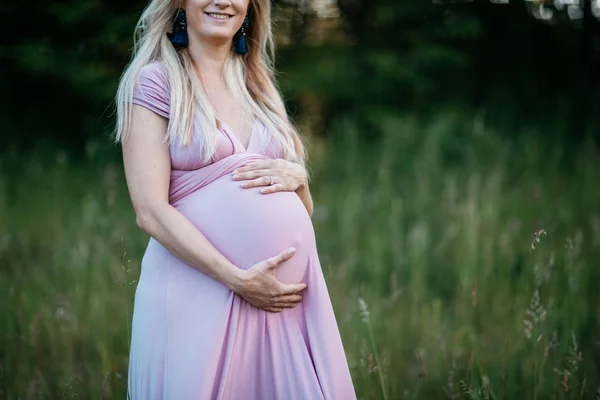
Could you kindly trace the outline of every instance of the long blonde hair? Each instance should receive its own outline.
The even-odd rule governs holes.
[[[170,113],[166,140],[171,144],[185,146],[191,142],[194,129],[194,117],[198,116],[203,161],[208,161],[215,152],[218,141],[218,134],[214,112],[200,81],[195,72],[193,60],[186,48],[177,52],[165,34],[172,28],[177,6],[174,0],[152,0],[143,12],[134,30],[134,43],[132,59],[122,75],[116,97],[117,119],[115,138],[117,142],[127,139],[131,124],[133,91],[143,67],[155,61],[160,62],[167,76],[170,95]],[[288,117],[281,95],[274,82],[274,42],[272,30],[269,0],[250,0],[248,14],[250,25],[247,35],[249,51],[244,57],[232,52],[224,65],[224,81],[234,97],[240,101],[245,112],[262,121],[274,138],[282,146],[284,158],[304,164],[306,156],[306,150],[296,129]]]

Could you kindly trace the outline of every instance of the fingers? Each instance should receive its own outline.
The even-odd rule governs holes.
[[[259,178],[265,176],[274,174],[274,171],[270,169],[255,169],[257,170],[252,170],[244,172],[238,172],[233,174],[232,177],[235,181],[248,180]]]
[[[299,296],[297,296],[301,299],[297,301],[287,301],[283,302],[281,301],[274,303],[272,305],[262,308],[270,312],[280,312],[284,309],[290,309],[294,308],[300,304],[302,298]]]
[[[275,303],[273,307],[275,308],[284,309],[291,309],[296,307],[299,303]]]
[[[264,188],[259,191],[263,194],[268,194],[282,191],[286,191],[285,185],[284,185],[280,183],[272,185],[271,185]]]
[[[271,312],[280,312],[284,309],[289,309],[294,308],[299,305],[302,300],[302,296],[295,294],[290,295],[286,295],[277,297],[272,300],[274,302],[269,306],[262,308]]]
[[[271,179],[267,176],[262,176],[262,177],[244,182],[240,185],[244,188],[248,188],[262,186],[269,186],[271,182]]]
[[[282,284],[283,294],[281,295],[291,295],[296,294],[306,289],[307,285],[304,283],[299,283],[297,284]]]
[[[297,294],[293,294],[289,295],[283,295],[276,298],[273,300],[276,302],[275,306],[280,307],[289,306],[287,307],[292,307],[302,301],[302,296],[301,296]]]
[[[288,260],[292,258],[296,251],[296,249],[292,247],[289,248],[281,252],[275,256],[271,257],[268,261],[269,268],[274,269],[278,266],[283,262]]]
[[[275,160],[268,159],[270,160],[260,160],[249,163],[239,168],[236,168],[233,172],[232,170],[233,174],[243,173],[246,172],[258,169],[265,169],[270,167],[275,164],[274,163]]]

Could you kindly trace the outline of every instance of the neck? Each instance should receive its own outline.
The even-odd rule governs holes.
[[[220,44],[213,44],[196,40],[192,40],[188,48],[188,51],[199,73],[204,77],[222,77],[224,65],[231,52],[231,41]]]

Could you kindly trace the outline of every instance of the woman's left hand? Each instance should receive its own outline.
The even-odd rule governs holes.
[[[265,186],[261,189],[261,193],[265,194],[283,191],[290,191],[294,192],[304,187],[308,181],[306,170],[299,164],[283,159],[269,159],[256,161],[250,163],[233,171],[233,179],[237,181],[244,181],[241,187],[246,188],[258,187]]]

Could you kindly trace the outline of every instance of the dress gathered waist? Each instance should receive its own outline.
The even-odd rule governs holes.
[[[172,170],[170,180],[170,190],[169,201],[171,205],[175,205],[186,197],[190,195],[220,178],[230,173],[237,168],[252,161],[267,159],[267,157],[259,154],[251,153],[236,153],[207,166],[194,170]]]

